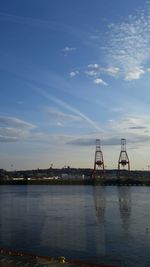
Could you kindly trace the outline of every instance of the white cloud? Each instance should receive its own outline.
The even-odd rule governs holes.
[[[100,78],[96,78],[93,82],[97,85],[103,85],[107,86],[108,84]]]
[[[70,47],[66,46],[63,50],[65,52],[71,52],[76,50],[76,48],[74,47]]]
[[[85,71],[85,74],[88,76],[97,76],[99,72],[98,72],[94,70],[87,71],[89,70]]]
[[[104,72],[106,72],[106,73],[111,75],[112,76],[117,76],[119,73],[120,69],[117,67],[110,67],[108,68],[104,68]]]
[[[69,73],[70,77],[74,77],[79,74],[79,71],[73,71]]]
[[[87,67],[87,68],[84,73],[89,77],[98,77],[100,74],[100,68],[98,64],[96,63],[94,64],[89,64]]]
[[[103,74],[107,74],[112,76],[115,77],[119,75],[119,73],[120,69],[117,67],[109,67],[105,68],[97,64],[89,64],[87,67],[87,68],[84,73],[89,77],[95,77],[94,83],[99,84],[107,85],[108,84],[98,77],[101,76]]]
[[[124,79],[129,81],[138,79],[145,73],[146,69],[146,64],[150,58],[150,23],[149,4],[147,4],[147,10],[145,9],[137,11],[134,15],[131,15],[121,22],[117,24],[113,24],[109,25],[109,34],[107,49],[106,48],[107,56],[106,54],[108,65],[114,66],[120,70],[120,74]]]
[[[88,68],[98,69],[99,67],[100,66],[96,63],[94,64],[90,64],[89,63]]]
[[[134,67],[136,68],[132,69],[132,71],[128,72],[125,77],[125,80],[131,81],[132,80],[136,80],[140,78],[140,76],[144,74],[146,72],[144,70],[139,67]]]

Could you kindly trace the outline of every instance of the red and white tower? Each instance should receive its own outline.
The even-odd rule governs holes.
[[[96,178],[96,173],[98,170],[99,176],[102,176],[104,173],[104,165],[103,154],[101,150],[101,148],[100,139],[96,139],[96,149],[95,154],[94,167],[93,174],[93,178]]]
[[[118,168],[119,172],[122,166],[123,170],[127,164],[127,166],[129,171],[130,171],[130,163],[126,149],[126,139],[122,138],[124,139],[121,139],[121,149],[118,162]]]

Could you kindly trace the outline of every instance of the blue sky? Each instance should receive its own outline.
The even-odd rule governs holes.
[[[61,168],[66,165],[73,167],[93,167],[95,147],[95,139],[100,137],[106,168],[116,168],[120,150],[120,138],[126,138],[128,153],[131,163],[131,169],[146,169],[150,162],[149,158],[150,136],[150,43],[150,2],[141,0],[122,1],[118,0],[78,0],[74,1],[66,0],[32,0],[28,1],[7,0],[1,1],[0,14],[0,30],[1,34],[0,51],[0,160],[0,168],[8,169],[23,169],[48,168],[52,162],[53,166]]]

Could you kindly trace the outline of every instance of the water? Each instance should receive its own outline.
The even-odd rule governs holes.
[[[121,187],[83,186],[31,186],[0,186],[0,247],[33,253],[39,255],[43,255],[57,257],[63,255],[71,259],[78,259],[100,263],[114,263],[118,266],[150,266],[150,187],[129,187],[125,186]]]

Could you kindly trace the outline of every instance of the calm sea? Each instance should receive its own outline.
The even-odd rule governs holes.
[[[115,263],[119,266],[150,266],[150,187],[139,186],[133,187],[123,186],[118,187],[87,186],[34,186],[30,185],[28,186],[0,186],[0,247],[33,253],[37,255],[43,255],[57,257],[62,255],[70,259],[78,259],[98,263]]]

